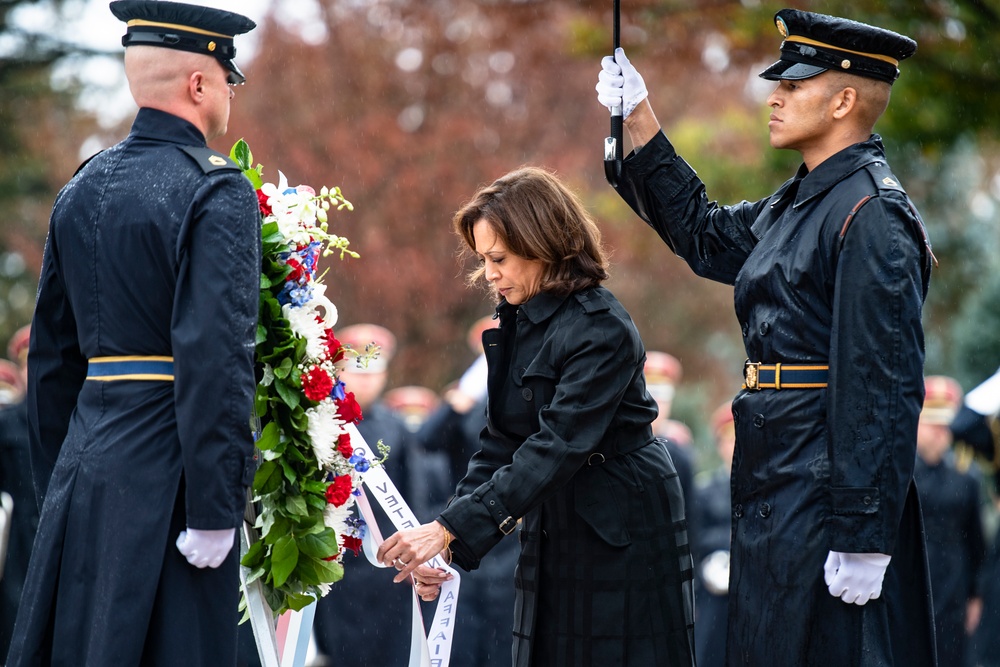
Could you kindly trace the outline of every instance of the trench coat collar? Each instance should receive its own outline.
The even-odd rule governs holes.
[[[136,136],[174,143],[185,146],[193,146],[206,147],[205,137],[199,129],[189,122],[175,115],[155,109],[143,107],[139,111],[133,123],[130,134]]]
[[[502,323],[508,313],[520,312],[532,323],[537,324],[546,320],[554,314],[567,298],[566,296],[559,296],[545,292],[536,295],[520,306],[514,306],[503,300],[497,307],[497,313]]]
[[[869,164],[880,161],[885,162],[884,147],[880,136],[874,133],[868,140],[848,147],[828,158],[810,172],[802,164],[793,180],[800,180],[793,207],[798,207],[810,200],[823,194],[850,175]]]

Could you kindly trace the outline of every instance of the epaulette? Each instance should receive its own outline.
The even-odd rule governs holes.
[[[181,149],[192,158],[206,174],[221,170],[232,170],[241,171],[239,165],[228,156],[206,147],[192,146],[182,146]]]
[[[900,192],[905,192],[903,188],[897,180],[886,163],[882,161],[878,161],[868,165],[867,170],[872,177],[878,190],[883,191],[889,190]]]
[[[587,289],[577,293],[575,296],[576,300],[580,303],[586,313],[589,314],[610,310],[610,307],[604,298],[591,289]]]

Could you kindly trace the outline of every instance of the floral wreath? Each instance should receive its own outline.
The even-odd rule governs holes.
[[[379,351],[373,346],[360,353],[338,342],[333,329],[339,315],[336,306],[325,296],[326,286],[316,272],[319,258],[337,253],[357,258],[358,254],[348,249],[349,241],[328,231],[328,211],[354,210],[338,187],[316,190],[304,185],[289,188],[285,175],[280,172],[278,185],[262,182],[263,165],[252,166],[253,155],[243,139],[235,144],[230,154],[256,189],[261,214],[262,268],[255,358],[259,379],[253,402],[258,467],[251,488],[257,516],[254,526],[258,538],[240,561],[248,569],[247,584],[260,580],[266,601],[275,614],[301,609],[325,595],[343,576],[343,557],[346,549],[358,553],[367,525],[352,512],[361,482],[361,476],[374,462],[354,453],[345,425],[362,421],[362,410],[338,376],[337,363],[350,356],[363,366]]]

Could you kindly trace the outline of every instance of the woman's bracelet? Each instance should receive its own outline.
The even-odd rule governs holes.
[[[452,553],[450,547],[453,537],[449,530],[442,524],[438,522],[443,534],[444,546],[442,550],[446,552],[446,563],[450,565],[452,560]]]

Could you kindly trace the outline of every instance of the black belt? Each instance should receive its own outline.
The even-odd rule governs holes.
[[[168,356],[115,356],[113,357],[96,357],[88,360],[87,380],[104,381],[136,380],[169,381],[174,381],[173,366],[173,358]]]
[[[828,365],[818,365],[764,364],[747,360],[744,365],[743,371],[744,379],[743,389],[756,391],[762,389],[802,389],[825,388],[828,384]]]

